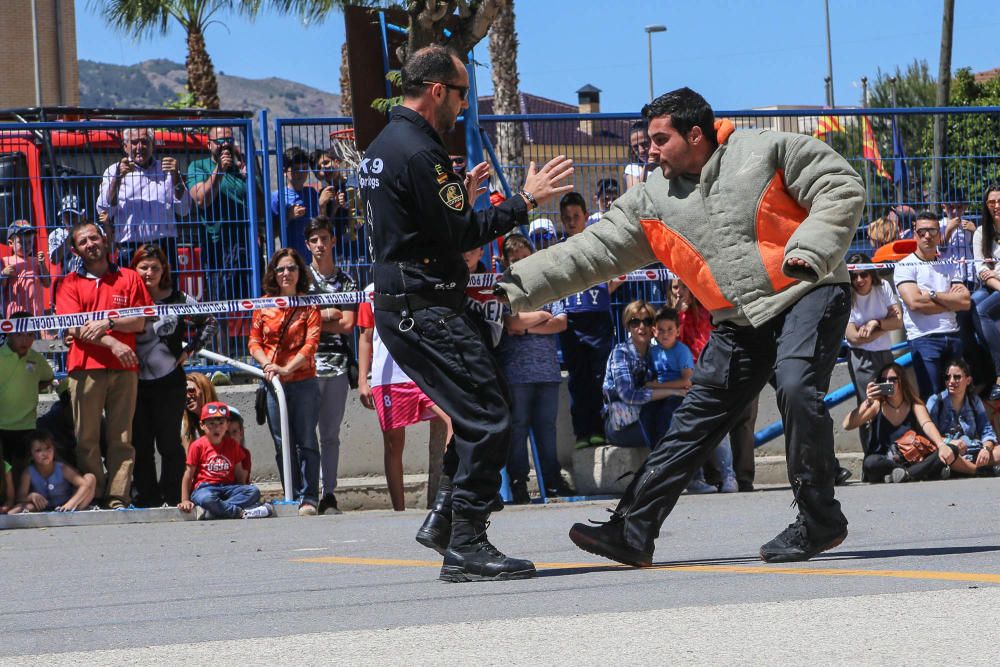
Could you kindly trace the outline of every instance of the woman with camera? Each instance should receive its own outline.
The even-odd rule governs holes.
[[[863,479],[872,482],[900,482],[941,478],[946,478],[950,472],[948,466],[954,463],[960,454],[953,444],[950,448],[942,437],[925,406],[899,364],[892,362],[880,368],[875,380],[866,386],[866,399],[843,418],[843,428],[848,431],[868,424],[869,434],[863,465]],[[914,462],[909,461],[901,452],[900,443],[913,442],[918,436],[937,450]]]
[[[927,403],[927,410],[939,432],[945,435],[945,441],[952,447],[957,447],[960,454],[951,465],[953,471],[965,475],[975,475],[978,469],[992,467],[998,463],[998,453],[995,453],[996,435],[980,398],[969,390],[972,380],[969,367],[964,360],[953,360],[945,371],[945,390],[930,397]]]
[[[859,269],[850,270],[851,282],[852,307],[845,335],[848,345],[848,367],[851,379],[855,387],[858,404],[866,397],[866,388],[880,369],[894,360],[891,350],[891,342],[887,332],[902,328],[901,312],[898,300],[890,285],[872,269]],[[872,261],[866,254],[858,253],[848,257],[848,265],[868,264]],[[867,426],[862,425],[859,431],[863,450],[868,453],[867,446],[869,438]]]

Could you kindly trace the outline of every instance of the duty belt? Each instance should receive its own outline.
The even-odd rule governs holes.
[[[406,294],[394,295],[375,293],[373,297],[375,309],[402,313],[405,317],[416,311],[432,307],[445,307],[457,311],[463,309],[465,298],[465,291],[444,290],[440,291],[430,291]]]

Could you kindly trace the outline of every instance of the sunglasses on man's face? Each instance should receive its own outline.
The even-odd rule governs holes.
[[[628,320],[627,324],[628,328],[637,328],[640,324],[647,327],[651,327],[655,324],[653,318],[646,317],[641,319],[639,318],[632,318]]]
[[[933,228],[928,227],[926,228],[919,228],[914,231],[915,235],[920,236],[934,236],[939,235],[940,231],[937,227]]]
[[[219,137],[211,140],[213,143],[219,146],[225,146],[234,144],[234,137]]]

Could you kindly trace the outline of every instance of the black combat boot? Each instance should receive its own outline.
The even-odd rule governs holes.
[[[454,514],[452,522],[452,537],[450,546],[444,555],[444,560],[439,579],[448,582],[496,581],[532,578],[536,575],[536,569],[531,561],[507,557],[489,542],[486,533],[489,523],[486,515],[471,517]]]
[[[426,517],[416,536],[416,541],[422,545],[434,550],[443,555],[447,552],[452,533],[452,483],[449,477],[443,476],[432,508]]]
[[[793,485],[793,491],[800,510],[796,520],[777,536],[760,548],[760,558],[766,562],[796,562],[808,560],[818,554],[839,546],[847,537],[847,521],[840,509],[840,505],[834,498],[833,487],[818,487],[796,481]]]
[[[637,526],[630,526],[628,520],[621,514],[615,511],[607,522],[591,525],[576,523],[570,530],[569,537],[577,546],[587,552],[635,567],[647,567],[652,564],[653,540],[648,538],[648,531],[637,530]]]

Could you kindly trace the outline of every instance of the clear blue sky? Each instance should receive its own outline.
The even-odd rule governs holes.
[[[587,82],[601,88],[603,111],[637,111],[648,97],[646,24],[665,24],[669,32],[653,35],[654,83],[657,93],[687,84],[702,93],[716,109],[735,109],[776,104],[823,104],[826,61],[823,0],[716,0],[685,2],[654,0],[516,0],[521,90],[574,104],[576,90]],[[856,105],[860,98],[860,78],[865,75],[874,82],[877,70],[891,71],[920,57],[937,73],[943,0],[830,0],[835,98],[837,105]],[[249,78],[282,77],[338,93],[339,49],[344,39],[343,16],[335,13],[322,24],[306,27],[294,18],[265,14],[252,23],[238,17],[225,17],[207,30],[207,44],[217,70]],[[78,57],[113,64],[132,64],[155,57],[184,62],[186,41],[178,26],[167,35],[135,42],[107,28],[85,0],[76,0]],[[1000,52],[995,45],[1000,19],[995,3],[984,0],[957,0],[952,70],[969,65],[975,72],[1000,66]],[[479,69],[480,94],[488,94],[492,87],[487,67]],[[475,53],[479,61],[489,63],[485,39]]]

